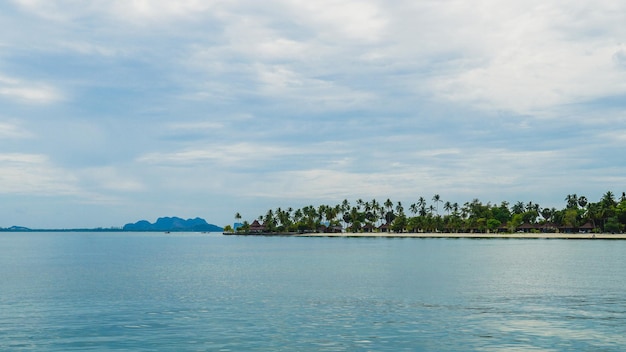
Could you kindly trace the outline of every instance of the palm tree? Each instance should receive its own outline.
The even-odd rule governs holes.
[[[272,209],[269,209],[266,214],[263,220],[265,228],[268,232],[272,232],[275,231],[276,225],[276,221]]]
[[[419,207],[424,207],[426,206],[426,202],[424,198],[420,196],[417,203]]]
[[[398,214],[402,214],[404,213],[404,209],[400,201],[398,201],[396,208],[396,210]]]
[[[348,212],[346,211],[350,210],[350,204],[348,200],[346,199],[344,199],[341,205],[341,208],[343,212]]]
[[[614,206],[615,204],[615,198],[613,192],[609,191],[607,191],[602,197],[601,202],[606,206]]]
[[[524,206],[523,202],[519,201],[512,206],[511,211],[512,213],[516,214],[520,214],[524,212]]]
[[[386,210],[391,210],[392,206],[393,208],[393,203],[389,198],[384,202],[384,206],[388,209]]]
[[[579,197],[578,198],[578,204],[581,208],[585,208],[588,203],[588,201],[586,197],[585,196],[581,196]]]
[[[440,200],[440,196],[439,194],[435,194],[432,199],[435,203],[436,207],[436,211],[438,215],[438,203],[443,201]]]
[[[449,216],[451,209],[452,211],[452,204],[448,201],[446,201],[444,205],[444,209],[448,214]]]
[[[567,201],[567,208],[577,208],[578,204],[578,198],[576,194],[568,194],[565,198],[566,203]]]

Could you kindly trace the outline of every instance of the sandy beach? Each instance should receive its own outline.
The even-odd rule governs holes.
[[[511,233],[507,234],[491,233],[307,233],[294,235],[298,237],[362,237],[385,238],[461,238],[494,239],[601,239],[622,240],[626,239],[626,234],[596,234],[574,233]]]

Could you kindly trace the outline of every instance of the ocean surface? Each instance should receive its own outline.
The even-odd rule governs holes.
[[[223,236],[219,234],[101,233],[0,233],[0,351],[626,351],[626,241],[589,240],[313,238]]]

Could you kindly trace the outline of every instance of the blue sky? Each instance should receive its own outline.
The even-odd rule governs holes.
[[[0,4],[0,227],[19,225],[34,227],[108,227],[161,216],[200,217],[222,226],[233,222],[235,211],[252,220],[270,208],[340,203],[345,198],[402,201],[407,206],[421,196],[429,200],[438,193],[444,201],[533,201],[543,206],[563,207],[566,194],[577,193],[595,201],[607,190],[620,194],[626,187],[626,3],[617,1],[511,0],[444,1],[302,0],[238,1],[162,0],[8,0]]]

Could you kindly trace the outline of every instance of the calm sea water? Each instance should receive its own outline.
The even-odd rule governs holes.
[[[580,351],[626,351],[626,241],[419,239],[236,237],[209,234],[47,233],[0,233],[0,351]]]

